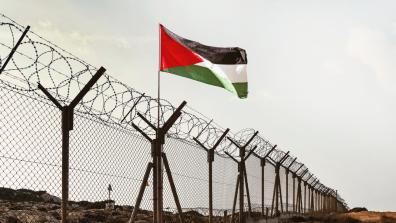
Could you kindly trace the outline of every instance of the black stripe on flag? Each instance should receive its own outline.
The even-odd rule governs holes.
[[[214,64],[247,64],[247,55],[245,50],[238,47],[217,47],[207,46],[194,41],[189,40],[179,36],[173,33],[161,25],[164,31],[173,39],[182,45],[199,55],[208,60]]]

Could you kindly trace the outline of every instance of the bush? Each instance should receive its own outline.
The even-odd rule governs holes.
[[[368,211],[365,207],[356,207],[354,208],[349,210],[348,213],[355,212]]]
[[[324,222],[337,223],[362,223],[357,219],[355,219],[349,216],[345,215],[329,215],[331,216],[327,216],[324,218]]]
[[[381,218],[380,222],[383,223],[396,223],[396,219],[391,217],[385,216],[387,215],[382,215]]]
[[[307,220],[306,219],[302,217],[295,216],[289,219],[292,220],[294,222],[306,222]]]

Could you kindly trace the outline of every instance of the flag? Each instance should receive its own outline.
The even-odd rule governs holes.
[[[246,50],[236,47],[216,47],[208,46],[181,37],[173,33],[160,24],[160,71],[174,74],[211,85],[224,88],[233,93],[242,99],[247,97],[248,92],[247,87],[247,74],[246,70],[247,62]]]

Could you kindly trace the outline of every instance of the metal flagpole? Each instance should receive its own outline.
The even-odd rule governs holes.
[[[163,151],[162,150],[162,143],[159,137],[160,137],[160,132],[159,134],[160,128],[160,97],[160,80],[161,58],[161,26],[159,23],[159,57],[158,78],[158,109],[157,130],[156,145],[159,151],[157,153],[157,184],[157,208],[156,206],[157,212],[157,221],[158,223],[162,223],[162,164],[161,155]]]

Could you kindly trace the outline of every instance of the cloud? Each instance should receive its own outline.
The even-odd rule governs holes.
[[[259,96],[266,101],[271,101],[271,102],[275,101],[275,97],[269,92],[265,90],[263,90],[259,92]]]
[[[120,48],[129,49],[133,46],[142,46],[149,43],[157,41],[154,37],[146,36],[138,36],[130,37],[118,35],[83,35],[80,31],[76,30],[71,30],[64,32],[59,29],[53,24],[49,20],[43,21],[39,20],[38,22],[39,26],[34,27],[34,32],[48,40],[56,40],[56,44],[61,46],[63,48],[77,48],[78,51],[84,54],[95,54],[95,46],[99,44],[105,44],[114,45]]]
[[[51,22],[47,20],[48,21],[42,21],[40,20],[38,21],[39,25],[40,25],[45,28],[49,28],[53,25],[52,24]]]
[[[332,72],[339,74],[345,74],[346,72],[343,68],[343,67],[340,61],[336,60],[328,60],[323,63],[323,67],[331,71]]]
[[[386,34],[382,32],[376,31],[366,27],[357,27],[349,30],[349,37],[347,47],[347,51],[350,56],[360,59],[362,63],[369,65],[373,70],[378,81],[383,88],[396,97],[396,43],[392,40],[392,36]]]

